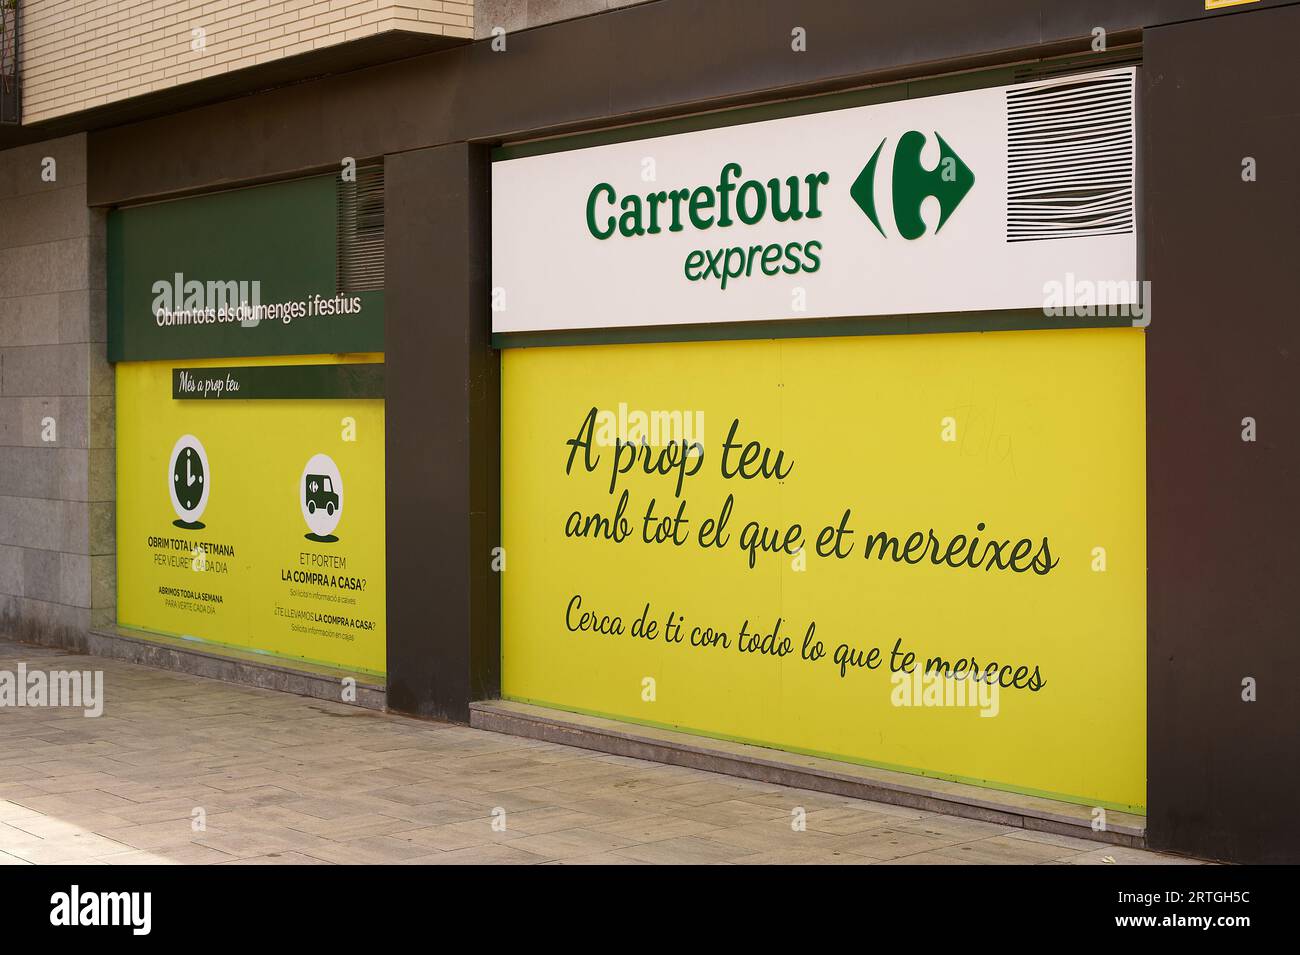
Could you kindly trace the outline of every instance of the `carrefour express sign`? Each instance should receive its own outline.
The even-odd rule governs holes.
[[[852,108],[499,161],[493,167],[493,331],[499,332],[1043,308],[1048,285],[1099,283],[1126,291],[1137,275],[1134,180],[1133,68],[1054,80]]]

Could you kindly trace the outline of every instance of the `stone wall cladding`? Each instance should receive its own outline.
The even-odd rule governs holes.
[[[87,208],[84,134],[0,152],[0,391],[0,634],[25,641],[80,648],[91,625],[111,625],[115,616],[115,458],[113,373],[105,357],[106,323],[104,214]],[[41,178],[52,160],[53,182]]]

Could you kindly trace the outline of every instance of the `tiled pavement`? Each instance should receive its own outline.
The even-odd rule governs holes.
[[[86,718],[78,708],[0,708],[0,863],[258,863],[546,863],[1151,864],[1190,860],[722,776],[244,687],[99,658],[76,656],[0,642],[0,669],[104,670],[106,703],[102,717]],[[807,820],[802,832],[792,825],[801,809]]]

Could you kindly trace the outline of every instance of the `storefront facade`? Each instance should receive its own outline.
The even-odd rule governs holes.
[[[113,210],[108,219],[108,353],[116,368],[118,627],[146,638],[152,633],[352,671],[377,679],[384,675],[383,320],[382,260],[363,251],[366,242],[382,245],[382,183],[374,167],[348,177],[319,176]],[[378,206],[378,235],[367,236],[366,199]]]
[[[390,710],[467,722],[473,705],[496,699],[772,750],[1143,817],[1148,846],[1241,861],[1295,859],[1296,701],[1275,678],[1291,663],[1287,494],[1294,471],[1294,331],[1285,316],[1295,193],[1286,99],[1296,80],[1285,40],[1300,31],[1296,7],[1267,1],[1222,11],[1179,0],[1124,5],[1010,3],[972,17],[937,3],[864,10],[833,3],[690,4],[664,0],[521,30],[393,62],[95,129],[87,134],[86,203],[107,219],[108,356],[116,365],[116,625],[358,674],[383,685]],[[157,295],[184,313],[189,281],[261,281],[261,304],[316,310],[276,320],[158,324]],[[382,234],[367,237],[383,278],[350,285],[346,170],[382,169]],[[324,316],[315,302],[360,301]]]
[[[1140,814],[1145,811],[1145,557],[1143,308],[1137,283],[1132,66],[1002,86],[998,74],[966,77],[967,90],[926,96],[919,84],[791,105],[710,116],[714,126],[588,146],[581,139],[499,152],[493,167],[493,324],[502,354],[502,543],[515,571],[502,575],[502,690],[504,698]],[[1048,301],[1054,285],[1114,290],[1070,299],[1053,328]]]

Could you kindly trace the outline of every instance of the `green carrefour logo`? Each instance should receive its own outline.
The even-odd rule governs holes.
[[[934,232],[939,232],[974,184],[974,174],[939,134],[934,133],[940,148],[939,164],[931,171],[921,164],[920,155],[926,140],[925,134],[912,130],[902,135],[894,152],[892,175],[892,202],[896,229],[904,239],[913,240],[925,234],[926,226],[920,214],[921,205],[926,198],[933,197],[939,202],[941,213]],[[881,224],[876,206],[875,193],[878,161],[887,139],[882,139],[869,161],[851,186],[850,195],[882,235],[888,236]]]

